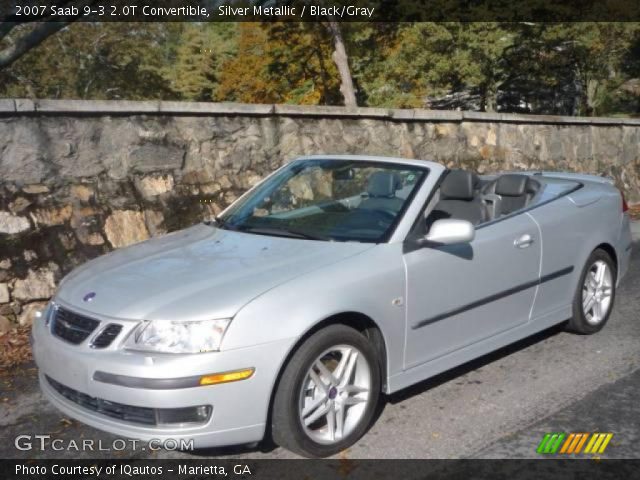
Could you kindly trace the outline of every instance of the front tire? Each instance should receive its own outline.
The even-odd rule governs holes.
[[[286,366],[277,388],[272,411],[272,436],[275,443],[300,455],[308,457],[327,457],[346,449],[357,441],[366,431],[372,422],[380,396],[380,364],[374,347],[365,336],[352,328],[342,325],[330,325],[312,335],[299,347]]]
[[[573,300],[573,317],[569,320],[568,330],[580,334],[592,334],[601,330],[609,319],[615,299],[617,273],[615,263],[607,252],[601,249],[596,249],[591,254],[587,261],[580,277],[579,283]]]

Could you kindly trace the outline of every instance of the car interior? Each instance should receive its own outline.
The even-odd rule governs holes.
[[[436,220],[449,218],[466,220],[476,225],[491,221],[529,206],[540,189],[540,183],[528,175],[508,173],[486,179],[482,179],[475,173],[459,169],[449,170],[449,172],[441,183],[438,200],[427,218],[427,226],[431,225]]]
[[[250,228],[254,230],[258,228],[287,228],[320,238],[343,239],[356,239],[360,241],[376,241],[383,236],[395,222],[412,193],[426,174],[426,170],[400,166],[396,168],[387,167],[381,168],[374,164],[352,167],[348,165],[341,170],[332,173],[333,179],[328,183],[321,173],[315,177],[311,174],[301,180],[297,179],[283,183],[276,192],[262,197],[261,202],[252,208]]]
[[[402,187],[402,180],[399,175],[394,172],[380,171],[376,171],[368,178],[367,192],[367,196],[360,204],[359,209],[381,210],[390,213],[394,216],[402,207],[404,203],[404,199],[398,198],[395,193]]]
[[[364,177],[366,182],[362,193],[320,204],[278,212],[271,217],[286,219],[296,229],[308,229],[319,235],[341,238],[348,231],[363,239],[377,239],[395,220],[416,184],[408,174],[405,180],[400,170],[377,170]],[[529,175],[513,173],[495,174],[480,176],[474,172],[461,169],[452,169],[447,172],[438,189],[426,208],[426,221],[418,227],[422,236],[428,232],[435,221],[442,219],[459,219],[468,221],[477,226],[514,213],[531,205],[544,193],[540,181]],[[353,172],[343,178],[353,184]]]

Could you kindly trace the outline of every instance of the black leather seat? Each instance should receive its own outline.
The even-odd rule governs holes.
[[[505,174],[498,178],[493,188],[493,193],[500,196],[500,215],[506,215],[526,207],[537,192],[539,184],[528,176],[519,174]]]
[[[470,172],[462,170],[451,170],[447,175],[443,181],[440,188],[440,198],[429,217],[431,222],[440,219],[446,218],[461,219],[469,221],[475,225],[483,222],[488,219],[488,213],[484,204],[480,199],[477,191],[479,184],[479,180],[477,176]]]
[[[369,179],[367,189],[368,198],[364,199],[359,206],[363,209],[384,211],[395,214],[400,211],[404,203],[402,199],[396,197],[396,191],[402,187],[402,181],[399,175],[391,172],[379,171],[372,174]]]

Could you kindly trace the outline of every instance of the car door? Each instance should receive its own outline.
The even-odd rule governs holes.
[[[407,283],[405,368],[409,368],[478,342],[527,322],[529,318],[538,282],[541,257],[541,244],[537,226],[528,214],[523,213],[477,227],[474,240],[467,244],[418,248],[403,254]]]
[[[530,213],[540,226],[542,240],[545,246],[545,253],[541,268],[541,282],[532,311],[532,319],[543,318],[549,315],[568,318],[572,315],[571,306],[583,265],[594,245],[589,241],[593,236],[593,226],[594,214],[586,209],[577,207],[568,197],[563,197],[534,209]],[[595,217],[602,226],[607,220],[606,214]]]

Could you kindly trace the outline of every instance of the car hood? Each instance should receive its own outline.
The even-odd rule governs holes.
[[[372,244],[352,242],[331,242],[295,239],[252,234],[224,230],[202,224],[116,251],[88,262],[68,275],[61,283],[56,300],[80,311],[113,318],[136,320],[197,320],[232,317],[248,302],[276,286],[321,267],[342,260],[371,248]],[[89,302],[83,299],[91,291],[96,294]]]

